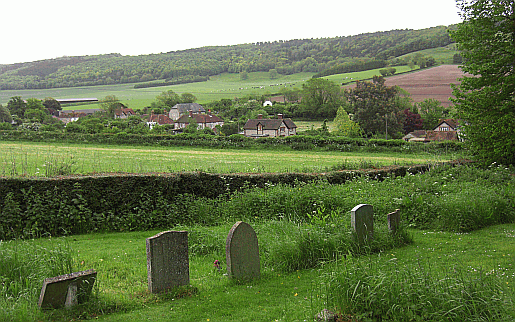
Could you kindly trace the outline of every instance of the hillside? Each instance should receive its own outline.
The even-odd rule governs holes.
[[[461,83],[458,79],[464,75],[457,65],[443,65],[411,73],[398,75],[386,78],[386,86],[392,86],[397,85],[411,94],[411,97],[414,102],[420,102],[426,99],[436,99],[445,107],[451,106],[452,102],[448,99],[452,97],[451,83],[457,84]]]
[[[302,72],[318,73],[342,64],[354,64],[366,66],[370,62],[381,65],[397,57],[421,50],[442,47],[452,43],[447,30],[455,26],[440,26],[419,30],[396,30],[341,37],[314,39],[300,39],[284,41],[264,42],[231,46],[212,46],[152,55],[126,56],[114,54],[73,57],[68,57],[8,65],[0,65],[0,90],[37,89],[133,83],[160,80],[177,80],[193,78],[197,76],[211,76],[226,73],[254,72],[275,69],[278,74],[287,75]]]

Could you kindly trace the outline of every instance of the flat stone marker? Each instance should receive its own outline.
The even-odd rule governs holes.
[[[39,308],[58,308],[64,306],[68,308],[78,304],[86,302],[91,293],[96,278],[97,272],[92,269],[89,270],[71,273],[50,278],[44,280],[38,303]]]
[[[239,221],[233,225],[228,235],[226,243],[226,261],[228,277],[236,279],[256,279],[260,277],[260,262],[258,242],[256,234],[252,227],[245,222]]]
[[[400,209],[396,209],[394,212],[387,214],[388,227],[389,231],[390,232],[395,234],[396,233],[398,228],[399,228],[400,222]]]
[[[351,227],[355,230],[357,242],[360,244],[372,239],[374,230],[373,223],[373,206],[366,204],[361,204],[354,207],[351,211]]]
[[[146,239],[147,262],[148,282],[148,288],[151,293],[158,293],[165,292],[172,288],[185,285],[189,285],[189,267],[188,244],[188,235],[187,231],[165,231]]]

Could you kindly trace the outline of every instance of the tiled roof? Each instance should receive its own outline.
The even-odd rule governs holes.
[[[203,113],[207,112],[205,110],[200,104],[196,103],[179,103],[181,104],[176,104],[176,105],[172,107],[172,109],[176,109],[178,110],[180,114],[184,114],[190,112],[190,111],[194,113]]]
[[[244,129],[256,129],[258,125],[258,124],[262,124],[263,128],[263,130],[274,130],[279,129],[283,121],[287,128],[292,129],[297,127],[291,119],[287,118],[288,119],[249,119],[244,126]]]
[[[167,116],[169,115],[161,114],[151,114],[149,118],[149,122],[156,122],[156,123],[161,125],[166,124],[174,124],[174,121]]]
[[[216,115],[208,114],[195,114],[191,115],[183,115],[178,119],[175,121],[178,123],[189,123],[191,122],[191,118],[194,118],[196,122],[200,124],[203,123],[212,123],[223,122],[223,120],[217,116]]]

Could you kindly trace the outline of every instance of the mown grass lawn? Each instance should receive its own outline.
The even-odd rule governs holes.
[[[190,257],[190,273],[191,285],[199,290],[195,294],[181,298],[156,296],[147,293],[147,280],[145,246],[145,238],[152,236],[159,231],[83,235],[64,238],[75,253],[75,263],[80,270],[93,268],[98,271],[98,293],[99,305],[118,312],[93,317],[106,321],[266,321],[313,321],[313,316],[324,308],[333,309],[334,304],[328,294],[331,277],[343,273],[343,269],[366,263],[380,275],[385,265],[394,265],[401,270],[405,267],[415,267],[443,279],[450,271],[459,271],[467,278],[473,279],[481,274],[494,274],[505,291],[512,294],[515,272],[515,223],[494,226],[468,234],[423,230],[410,230],[415,242],[408,246],[373,255],[342,259],[335,262],[323,263],[317,268],[289,273],[275,272],[264,266],[261,280],[241,284],[233,283],[212,267],[214,259],[225,261],[225,255],[219,252],[208,255]],[[230,225],[209,229],[223,235],[229,231]],[[61,311],[48,313],[50,318],[60,319]]]

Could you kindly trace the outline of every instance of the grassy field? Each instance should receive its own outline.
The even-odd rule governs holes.
[[[276,79],[270,79],[268,72],[249,73],[248,80],[240,80],[239,74],[231,74],[227,73],[210,77],[209,81],[205,82],[148,88],[134,89],[134,84],[109,85],[101,86],[67,88],[36,90],[0,91],[0,104],[6,104],[12,96],[20,96],[25,99],[33,97],[41,99],[46,97],[61,98],[94,97],[100,99],[110,95],[114,95],[131,108],[142,108],[150,105],[157,95],[170,89],[177,93],[193,93],[201,104],[225,98],[232,99],[250,94],[269,95],[278,93],[282,87],[291,87],[300,88],[305,81],[311,78],[314,73],[302,73],[280,76]],[[370,71],[333,75],[325,77],[339,84],[345,82],[372,78],[375,75],[380,75],[378,68]],[[90,104],[64,107],[65,110],[99,108],[99,104]],[[406,66],[397,66],[397,73],[405,72],[411,70]]]
[[[296,151],[252,150],[224,150],[183,147],[167,148],[163,147],[121,146],[111,145],[42,143],[0,141],[0,176],[51,176],[57,173],[78,174],[114,172],[127,172],[132,173],[198,171],[217,173],[227,173],[248,172],[252,173],[273,172],[325,172],[338,165],[346,164],[348,168],[358,169],[363,164],[376,166],[425,164],[453,160],[453,155],[444,156],[427,154],[377,153],[326,152]]]

